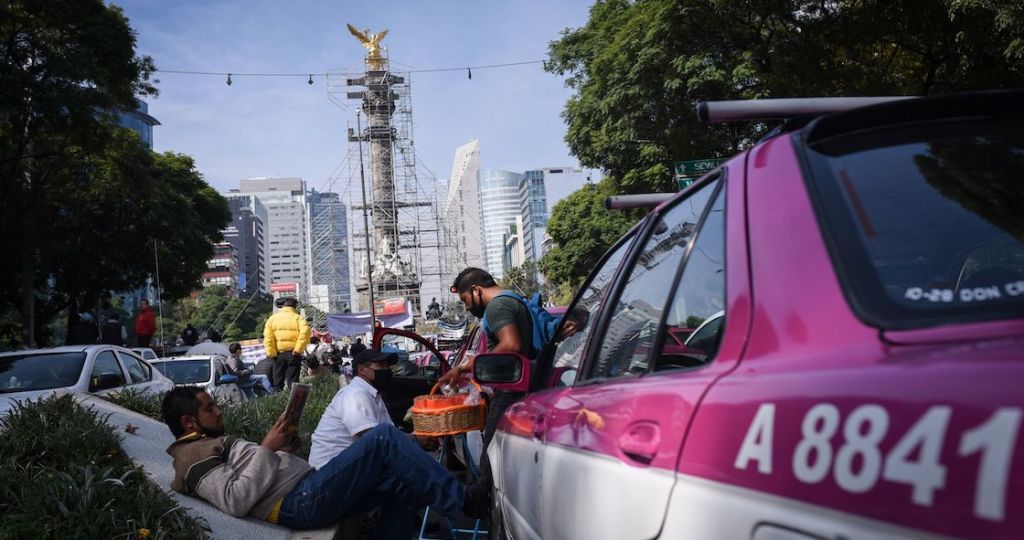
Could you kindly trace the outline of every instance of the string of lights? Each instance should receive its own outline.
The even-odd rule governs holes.
[[[313,84],[315,78],[328,77],[328,73],[293,72],[287,73],[230,72],[197,71],[189,70],[178,70],[156,69],[155,73],[162,74],[226,77],[228,86],[232,84],[232,77],[300,77],[307,78],[308,84]],[[469,79],[472,79],[472,70],[482,70],[503,68],[544,63],[544,60],[532,60],[528,61],[473,66],[417,69],[410,69],[402,70],[403,73],[429,73],[459,71],[465,70]]]

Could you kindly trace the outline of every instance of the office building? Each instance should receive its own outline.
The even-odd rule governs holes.
[[[496,278],[504,277],[503,260],[505,235],[511,225],[517,224],[517,219],[521,220],[520,185],[523,175],[507,171],[491,169],[482,169],[477,172],[477,186],[479,197],[479,209],[485,268]]]
[[[541,254],[541,246],[549,215],[545,186],[545,170],[531,170],[524,173],[520,184],[520,208],[522,219],[522,225],[520,231],[525,260],[539,261]]]
[[[263,269],[265,252],[264,225],[266,210],[256,197],[250,195],[232,194],[225,195],[232,215],[232,221],[222,232],[225,240],[234,246],[239,261],[238,284],[240,295],[247,298],[258,292],[267,293],[269,288],[264,277]]]
[[[207,262],[207,271],[202,274],[201,281],[203,287],[218,285],[227,287],[230,295],[234,297],[238,297],[239,285],[239,263],[237,253],[233,245],[228,242],[214,243],[214,254]]]
[[[504,247],[502,265],[504,274],[507,275],[511,269],[518,267],[528,260],[525,248],[524,237],[522,233],[524,225],[521,216],[517,216],[516,222],[508,227],[505,233],[503,241]]]
[[[326,313],[343,313],[351,308],[347,211],[345,205],[337,193],[322,193],[311,189],[307,196],[310,231],[312,285],[309,303]]]
[[[443,256],[449,263],[447,282],[466,266],[484,266],[483,244],[481,234],[481,218],[477,180],[480,160],[478,139],[474,139],[456,150],[448,186],[448,191],[443,210],[443,220],[447,234],[452,236],[443,240],[447,252]]]
[[[280,178],[260,177],[241,180],[237,193],[252,195],[265,207],[267,218],[264,222],[265,249],[263,270],[270,289],[276,283],[297,283],[301,298],[309,285],[309,241],[305,183],[300,177]]]
[[[151,150],[153,149],[153,126],[160,125],[159,121],[148,114],[148,104],[141,100],[136,99],[136,109],[131,111],[119,111],[117,114],[117,124],[122,127],[130,129],[136,132],[145,146]]]

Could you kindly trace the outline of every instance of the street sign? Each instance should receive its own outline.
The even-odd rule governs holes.
[[[698,177],[677,177],[678,187],[679,191],[681,191],[693,183]]]
[[[701,176],[705,173],[710,171],[725,161],[725,159],[717,158],[685,161],[680,161],[675,163],[675,173],[677,177]]]

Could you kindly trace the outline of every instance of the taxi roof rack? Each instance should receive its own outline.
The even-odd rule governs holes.
[[[648,193],[646,194],[620,195],[609,196],[605,201],[605,205],[607,209],[622,209],[645,208],[654,207],[672,198],[677,193]]]
[[[702,123],[709,124],[732,122],[776,120],[798,117],[813,117],[831,113],[840,112],[855,108],[914,98],[918,96],[884,96],[880,97],[827,97],[805,98],[782,98],[724,101],[699,101],[696,106],[697,115]]]

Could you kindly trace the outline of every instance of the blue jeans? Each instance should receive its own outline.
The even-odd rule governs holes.
[[[368,431],[352,445],[301,481],[283,500],[278,520],[279,525],[291,528],[302,529],[326,527],[347,517],[382,506],[382,515],[373,538],[391,538],[408,540],[414,532],[416,511],[426,505],[442,514],[451,517],[457,515],[464,499],[464,486],[406,435],[390,424],[381,424]]]

